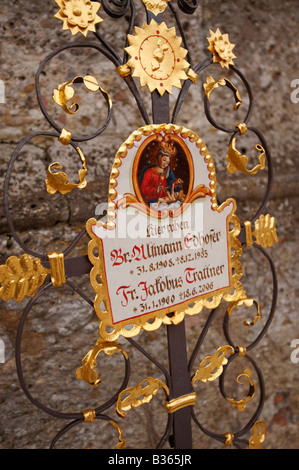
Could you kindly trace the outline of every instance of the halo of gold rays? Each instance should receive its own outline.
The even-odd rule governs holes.
[[[53,17],[60,19],[63,23],[63,30],[70,30],[73,36],[74,35],[81,32],[86,38],[88,31],[96,32],[95,25],[103,21],[103,19],[98,16],[97,12],[101,6],[99,2],[92,2],[89,0],[55,0],[60,9]]]
[[[167,28],[165,22],[158,24],[155,20],[151,20],[150,25],[144,22],[142,28],[135,27],[135,35],[128,35],[128,38],[130,46],[125,49],[131,57],[127,63],[129,67],[134,69],[132,76],[139,77],[141,86],[147,86],[152,93],[156,88],[162,97],[165,91],[172,94],[172,87],[181,88],[181,80],[189,79],[185,71],[189,66],[189,63],[184,59],[188,51],[181,47],[182,38],[176,36],[175,27]]]
[[[215,33],[210,29],[209,30],[211,36],[207,38],[210,44],[208,48],[213,54],[213,62],[218,62],[223,67],[229,68],[229,65],[234,65],[233,59],[236,57],[232,51],[236,45],[231,43],[230,43],[228,34],[222,34],[218,27]]]

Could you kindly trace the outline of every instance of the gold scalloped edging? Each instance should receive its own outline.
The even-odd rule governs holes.
[[[94,308],[101,323],[99,329],[100,338],[107,341],[115,341],[119,336],[130,337],[136,336],[141,330],[154,331],[162,325],[178,324],[184,319],[185,315],[196,315],[205,307],[209,309],[217,308],[223,298],[227,303],[246,297],[241,281],[242,273],[242,266],[239,260],[242,254],[242,246],[238,238],[241,229],[239,219],[235,214],[236,206],[234,199],[229,199],[219,206],[216,197],[216,172],[212,157],[202,140],[192,131],[183,127],[170,124],[144,126],[133,132],[130,136],[121,146],[116,154],[110,177],[108,196],[108,205],[107,224],[92,218],[87,221],[86,229],[91,238],[88,247],[88,253],[89,259],[93,266],[90,275],[91,284],[95,292]],[[128,320],[125,325],[112,324],[107,286],[103,272],[102,245],[91,229],[93,225],[97,224],[111,230],[115,229],[116,209],[116,204],[115,200],[117,196],[116,186],[122,159],[126,157],[128,149],[132,148],[135,142],[140,141],[143,136],[148,136],[153,132],[158,133],[163,132],[180,134],[184,138],[188,138],[191,142],[195,142],[206,162],[209,172],[212,209],[221,212],[226,205],[233,202],[234,208],[228,220],[228,239],[230,250],[230,266],[232,286],[229,292],[216,294],[211,298],[207,298],[208,294],[196,301],[192,302],[192,307],[186,302],[178,307],[173,307],[173,316],[168,316],[163,312],[159,312],[153,320],[152,313],[134,318],[134,322]],[[94,254],[97,249],[98,253]]]

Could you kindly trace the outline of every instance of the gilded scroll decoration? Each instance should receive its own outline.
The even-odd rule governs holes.
[[[265,149],[259,144],[255,145],[255,150],[260,153],[258,159],[260,162],[251,169],[247,169],[248,162],[248,158],[246,155],[242,155],[240,151],[236,149],[236,138],[233,138],[228,150],[226,161],[228,162],[227,171],[232,174],[238,170],[249,175],[256,175],[259,170],[263,170],[265,167]]]
[[[259,449],[263,448],[261,446],[264,441],[265,441],[266,425],[265,421],[261,420],[255,422],[252,428],[252,435],[249,441],[249,449]]]
[[[70,105],[67,103],[74,97],[75,91],[72,84],[76,83],[82,83],[85,85],[86,89],[92,92],[95,92],[99,90],[108,97],[109,107],[112,108],[112,103],[111,99],[109,95],[98,83],[97,79],[89,74],[85,76],[77,76],[73,78],[73,79],[58,85],[58,89],[53,89],[53,96],[54,102],[62,108],[66,113],[70,114],[74,114],[79,110],[79,105],[74,102]]]
[[[249,390],[245,399],[236,400],[236,399],[226,397],[227,401],[231,403],[232,407],[236,407],[240,413],[241,412],[244,411],[247,405],[253,398],[255,394],[255,382],[252,380],[251,375],[251,371],[250,369],[246,369],[241,373],[237,376],[237,383],[241,385],[243,385],[247,383],[249,383]]]
[[[240,298],[239,300],[231,302],[228,307],[227,310],[228,315],[230,316],[233,310],[238,307],[243,306],[243,305],[248,308],[254,306],[256,309],[256,314],[253,320],[250,323],[248,320],[244,321],[244,325],[247,326],[252,326],[261,319],[261,311],[260,306],[257,300],[245,297],[246,298]]]
[[[159,390],[159,389],[163,389],[167,396],[169,394],[169,390],[167,386],[160,380],[152,377],[148,377],[141,382],[138,386],[129,388],[122,391],[119,395],[117,403],[116,408],[117,413],[122,417],[126,416],[125,412],[131,409],[131,407],[137,407],[145,403],[149,403]]]
[[[209,101],[211,97],[211,93],[220,86],[225,86],[232,90],[235,100],[234,110],[236,111],[240,107],[242,103],[242,99],[240,94],[238,90],[235,86],[231,81],[224,77],[217,80],[216,80],[211,76],[206,77],[206,81],[203,85],[204,91]]]

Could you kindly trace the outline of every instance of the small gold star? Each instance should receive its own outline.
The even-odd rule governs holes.
[[[215,33],[210,29],[211,36],[207,38],[209,42],[210,46],[207,48],[213,53],[213,62],[218,62],[223,67],[229,68],[229,65],[235,65],[232,59],[237,58],[232,51],[235,46],[234,44],[230,43],[228,34],[222,34],[218,27]]]

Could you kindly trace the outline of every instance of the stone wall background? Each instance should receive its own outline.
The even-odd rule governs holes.
[[[275,317],[264,339],[251,353],[263,372],[266,388],[266,402],[260,418],[267,422],[267,434],[264,449],[298,449],[298,364],[291,362],[291,342],[299,336],[297,317],[298,263],[298,131],[299,104],[291,102],[291,82],[299,77],[297,60],[299,49],[298,38],[299,5],[297,0],[229,1],[204,0],[193,17],[181,14],[195,65],[207,55],[209,28],[229,33],[231,42],[235,43],[236,65],[242,70],[252,87],[255,98],[255,108],[250,123],[262,131],[272,151],[275,181],[267,212],[276,217],[279,242],[269,251],[276,265],[279,283],[279,298]],[[87,186],[84,191],[75,191],[65,196],[47,194],[44,182],[48,165],[55,160],[61,162],[67,170],[70,182],[77,180],[79,158],[52,138],[39,137],[24,147],[15,166],[10,189],[11,208],[19,236],[28,247],[41,253],[64,249],[94,213],[97,203],[106,200],[109,175],[116,150],[129,135],[143,123],[128,90],[107,60],[102,60],[97,52],[81,49],[74,52],[63,52],[47,65],[41,81],[43,99],[51,115],[62,125],[76,134],[86,133],[98,127],[106,115],[105,105],[80,89],[78,93],[82,106],[77,116],[66,116],[52,101],[52,90],[59,84],[78,75],[93,74],[110,94],[114,105],[114,117],[104,135],[81,145],[88,163]],[[26,323],[22,345],[24,373],[30,392],[44,404],[60,411],[79,411],[102,404],[122,382],[123,366],[121,357],[101,357],[100,371],[103,382],[94,390],[76,379],[75,372],[82,359],[98,338],[98,321],[88,304],[65,286],[47,292],[34,307]],[[19,141],[33,132],[50,129],[37,104],[34,82],[36,70],[45,56],[62,44],[86,39],[62,31],[62,23],[52,17],[58,9],[54,1],[2,0],[0,7],[0,36],[1,52],[0,79],[5,83],[5,103],[0,103],[0,182],[1,192],[10,157]],[[34,407],[22,392],[17,377],[14,356],[14,341],[21,312],[27,302],[0,302],[0,337],[5,343],[5,363],[0,363],[0,448],[47,448],[51,440],[66,422],[51,417]],[[209,126],[203,111],[200,83],[210,74],[222,76],[221,67],[210,67],[192,89],[176,122],[193,130],[202,137],[214,158],[217,171],[219,199],[234,196],[238,204],[238,215],[242,221],[251,216],[261,200],[266,182],[266,171],[253,178],[227,174],[225,162],[228,137]],[[250,342],[258,335],[270,309],[271,295],[271,274],[265,261],[253,250],[246,250],[243,257],[244,285],[248,294],[257,298],[262,308],[262,320],[249,331],[243,326],[241,317],[236,318],[233,331],[239,341]],[[166,421],[162,392],[150,404],[129,411],[124,422],[111,413],[123,429],[128,448],[154,448],[163,432]],[[224,402],[215,383],[198,385],[199,398],[195,409],[199,420],[206,428],[216,432],[235,432],[248,418],[258,403],[258,393],[252,405],[241,414]],[[68,448],[114,448],[117,442],[115,430],[105,422],[98,421],[89,425],[81,424],[66,434],[57,446]],[[161,378],[158,370],[124,339],[121,343],[132,360],[131,387],[150,375]],[[162,327],[153,333],[142,333],[135,339],[167,366],[166,330]],[[103,36],[121,51],[128,18],[117,21],[107,18],[101,7]],[[10,256],[23,254],[10,234],[2,203],[0,209],[0,264]],[[234,117],[229,94],[219,89],[219,104],[213,103],[213,113],[225,122],[242,122],[246,101]],[[197,363],[225,342],[222,332],[223,310],[214,322]],[[195,317],[186,319],[189,355],[209,312],[203,312]],[[194,428],[194,448],[223,447]],[[244,137],[243,151],[251,155],[251,149],[256,142],[248,133]],[[73,281],[92,296],[86,275]],[[85,236],[78,245],[76,253],[85,254],[88,240]],[[136,24],[142,26],[143,8],[137,4]],[[143,92],[145,103],[150,106],[149,93]],[[237,373],[234,369],[229,386],[233,383]],[[87,40],[92,41],[94,37],[89,33]]]

